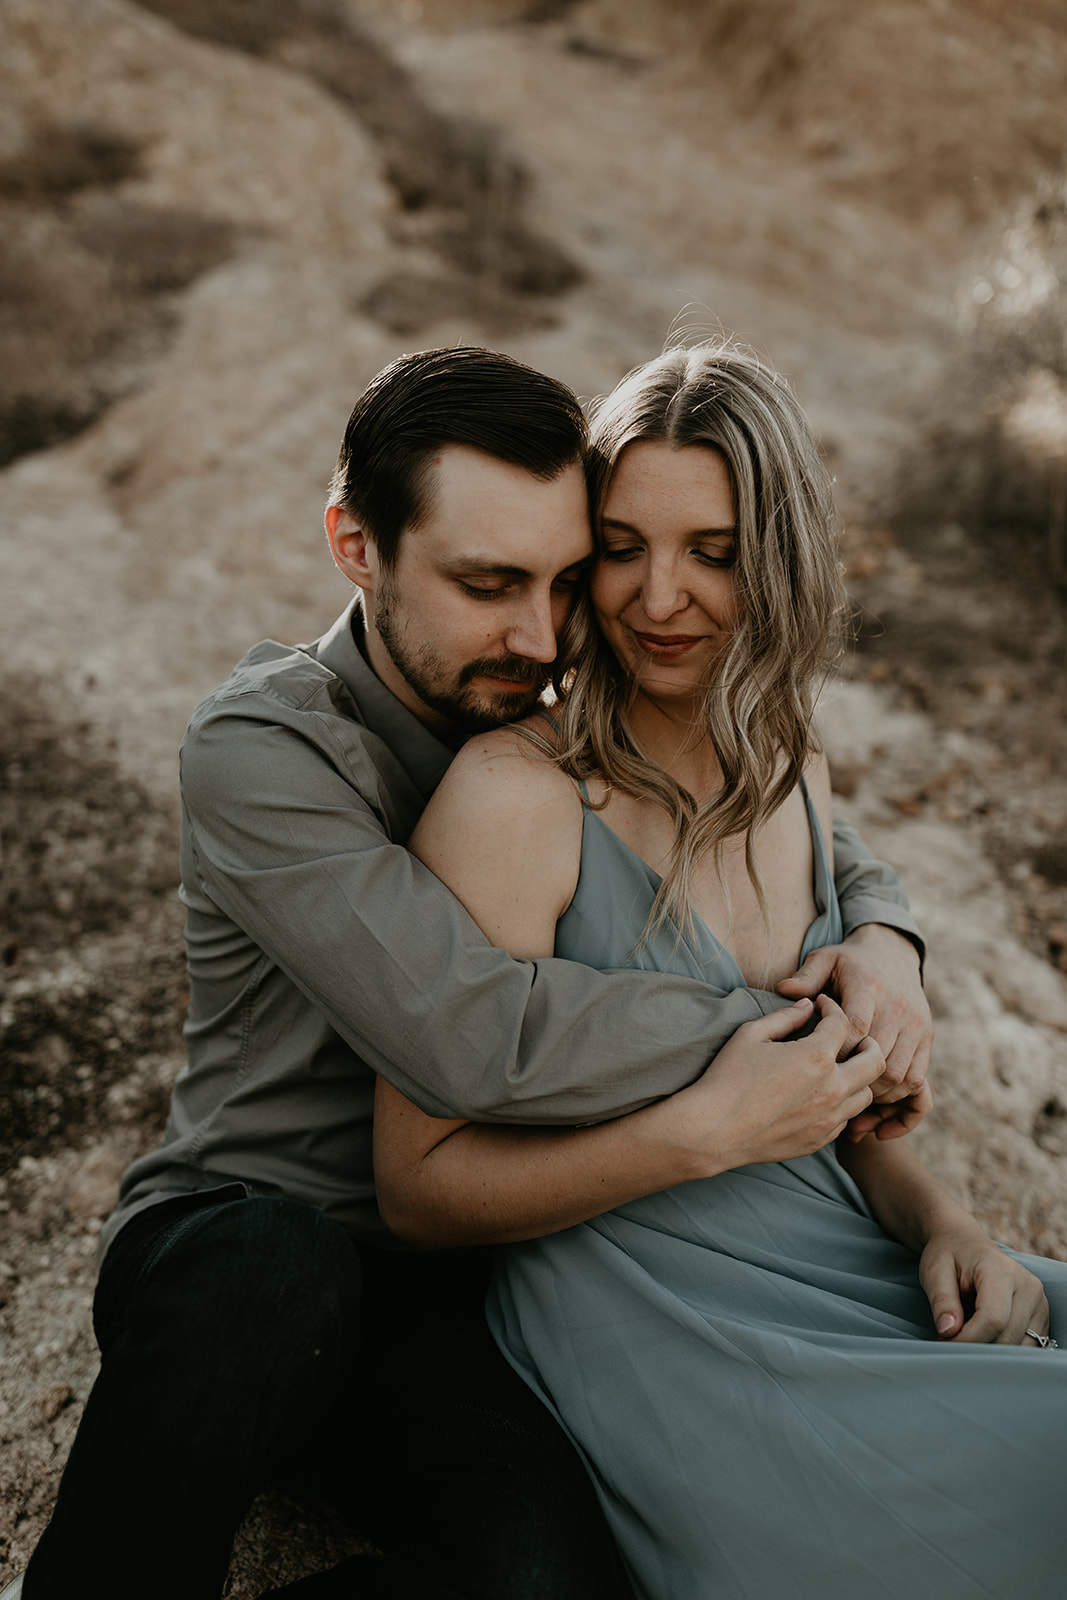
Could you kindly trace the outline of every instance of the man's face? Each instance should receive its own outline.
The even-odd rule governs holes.
[[[393,571],[382,571],[371,545],[367,557],[375,572],[372,590],[366,588],[368,653],[378,675],[426,724],[443,733],[470,735],[530,712],[549,679],[558,633],[567,617],[592,549],[584,476],[576,462],[551,483],[466,446],[448,446],[433,459],[428,513],[422,524],[403,533]]]

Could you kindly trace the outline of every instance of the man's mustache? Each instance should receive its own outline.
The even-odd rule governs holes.
[[[512,656],[499,658],[479,658],[466,664],[461,670],[459,676],[459,686],[463,686],[477,677],[486,676],[540,688],[546,684],[550,676],[549,669],[540,663]]]

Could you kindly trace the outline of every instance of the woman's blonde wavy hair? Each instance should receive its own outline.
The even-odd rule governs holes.
[[[631,443],[647,440],[715,449],[729,466],[737,507],[734,573],[738,615],[737,629],[710,682],[695,734],[709,736],[722,771],[722,787],[702,805],[637,747],[627,713],[634,689],[600,631],[587,597],[576,607],[562,641],[557,681],[559,737],[554,760],[576,780],[599,774],[608,784],[663,807],[675,825],[672,854],[644,937],[670,917],[680,929],[691,924],[687,895],[695,864],[711,850],[720,866],[722,845],[731,837],[744,837],[747,869],[766,920],[766,900],[753,849],[753,834],[787,798],[819,744],[812,723],[816,695],[843,646],[847,605],[838,556],[832,488],[806,417],[785,381],[752,355],[725,342],[671,350],[634,371],[593,408],[589,473],[593,514],[599,512],[618,459]]]

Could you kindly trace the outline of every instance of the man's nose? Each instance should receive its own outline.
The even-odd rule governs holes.
[[[512,620],[508,630],[505,642],[510,653],[546,664],[554,660],[557,653],[557,640],[551,599],[547,596],[543,599],[528,599]]]

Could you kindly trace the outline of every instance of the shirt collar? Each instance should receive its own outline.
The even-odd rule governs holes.
[[[314,656],[343,682],[355,700],[366,727],[386,744],[404,767],[419,790],[428,799],[440,781],[455,753],[425,727],[379,679],[362,654],[357,639],[363,632],[363,616],[358,596],[350,604],[333,625],[310,649]]]

